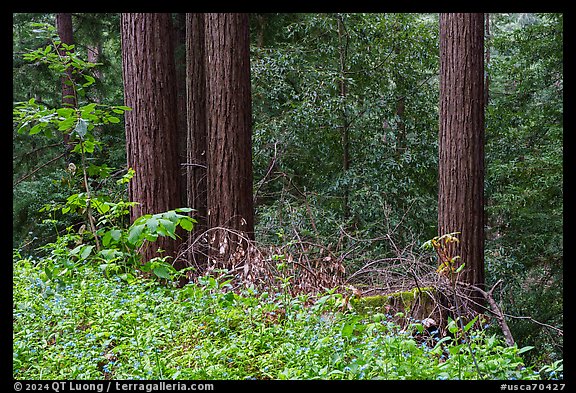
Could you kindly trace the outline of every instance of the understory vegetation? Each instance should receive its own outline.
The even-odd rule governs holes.
[[[13,378],[25,380],[48,379],[341,379],[508,380],[563,379],[563,14],[490,14],[490,35],[486,34],[488,96],[485,109],[485,288],[498,308],[474,314],[459,306],[453,261],[441,258],[439,238],[458,242],[457,234],[438,234],[438,158],[439,24],[437,14],[250,14],[254,223],[255,241],[239,240],[250,247],[232,253],[231,264],[201,266],[188,261],[183,270],[174,268],[192,247],[185,239],[201,220],[190,206],[146,214],[130,222],[128,188],[135,171],[127,166],[124,115],[132,109],[123,104],[121,49],[118,14],[73,14],[76,45],[61,46],[52,14],[14,14],[13,221]],[[412,304],[381,304],[378,309],[355,307],[353,299],[412,292]],[[179,254],[142,261],[142,247],[156,247],[162,237],[182,240]],[[61,76],[70,71],[76,106],[63,105]],[[430,305],[416,304],[416,292],[433,294]],[[515,343],[508,344],[501,328],[505,323]],[[175,45],[176,57],[186,51],[182,42]],[[434,325],[424,321],[434,313]]]
[[[14,317],[13,376],[18,379],[307,379],[519,379],[562,378],[561,363],[538,369],[526,366],[522,355],[533,348],[507,347],[495,333],[482,329],[469,329],[463,334],[452,324],[453,337],[440,338],[426,332],[420,320],[414,320],[402,327],[395,322],[393,315],[378,313],[361,315],[352,310],[342,310],[342,294],[326,293],[313,298],[303,295],[293,298],[281,292],[262,292],[249,288],[233,290],[228,276],[222,275],[218,278],[206,276],[179,289],[154,280],[136,277],[128,282],[115,275],[107,278],[100,269],[88,264],[79,266],[68,281],[49,280],[41,262],[14,255]]]

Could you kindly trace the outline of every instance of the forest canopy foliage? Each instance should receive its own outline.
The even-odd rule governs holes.
[[[502,283],[495,295],[518,346],[506,349],[497,324],[470,330],[475,350],[486,358],[477,368],[469,346],[453,338],[459,327],[452,321],[452,337],[444,344],[420,345],[421,322],[376,315],[360,316],[347,309],[347,291],[380,289],[435,274],[438,263],[433,252],[420,247],[438,234],[439,19],[437,14],[352,13],[348,14],[250,14],[250,57],[254,223],[255,239],[262,250],[248,274],[265,269],[278,285],[268,293],[234,287],[225,271],[218,279],[204,274],[178,292],[171,284],[192,277],[194,266],[178,271],[167,254],[142,262],[137,250],[161,237],[185,238],[199,220],[188,206],[145,215],[131,223],[127,186],[135,174],[126,164],[125,111],[120,32],[119,14],[73,14],[74,45],[63,46],[57,34],[54,13],[18,14],[13,16],[13,128],[14,376],[18,378],[165,378],[350,379],[382,377],[398,379],[558,378],[562,373],[563,338],[563,14],[490,14],[485,37],[485,78],[489,87],[485,112],[485,273],[487,290]],[[306,270],[312,259],[346,289],[329,295],[294,292],[317,275]],[[176,76],[184,67],[186,44],[177,37],[185,30],[179,15],[173,15]],[[61,83],[67,72],[77,100],[76,108],[63,106]],[[370,361],[375,351],[389,350],[390,360]],[[185,95],[184,80],[177,77],[178,95]],[[56,360],[59,349],[69,351],[64,359]],[[62,134],[69,135],[71,149],[66,149]],[[186,351],[192,347],[198,349],[193,360]],[[147,306],[156,311],[136,317]],[[384,282],[382,277],[397,277],[395,282]],[[63,324],[44,323],[59,318]],[[203,371],[200,362],[211,362]],[[67,298],[66,290],[79,296]],[[305,344],[313,333],[314,343]]]

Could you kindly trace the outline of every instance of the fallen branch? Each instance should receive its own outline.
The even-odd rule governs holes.
[[[526,319],[531,321],[532,322],[537,324],[554,330],[557,331],[560,336],[563,336],[563,330],[545,323],[537,321],[531,317],[527,316],[515,316],[503,313],[503,315],[509,318],[520,319]]]
[[[493,285],[491,289],[487,292],[480,288],[476,286],[469,284],[459,282],[459,284],[463,284],[473,289],[481,294],[488,302],[492,311],[495,316],[502,331],[507,345],[511,347],[514,346],[515,342],[511,332],[506,322],[505,317],[502,311],[498,306],[496,302],[493,297],[493,292],[497,286],[499,286],[502,282],[501,278]]]

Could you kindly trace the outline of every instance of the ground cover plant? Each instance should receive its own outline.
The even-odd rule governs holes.
[[[64,282],[48,279],[42,262],[16,256],[14,260],[13,375],[19,379],[428,379],[519,379],[562,378],[561,364],[541,370],[525,366],[521,354],[531,348],[507,347],[500,338],[483,330],[469,330],[465,337],[422,337],[423,325],[417,321],[403,327],[395,323],[393,316],[380,313],[362,316],[351,310],[342,311],[342,294],[329,293],[316,297],[311,305],[309,296],[290,298],[281,293],[259,292],[250,288],[232,291],[230,280],[206,276],[181,288],[175,288],[152,279],[137,278],[127,281],[116,275],[107,278],[95,265],[86,264],[78,267],[73,279]],[[474,364],[470,349],[476,358],[478,367]]]

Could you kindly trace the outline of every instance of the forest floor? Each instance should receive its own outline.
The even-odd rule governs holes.
[[[248,288],[230,292],[230,281],[207,276],[179,288],[164,285],[155,280],[140,277],[128,283],[116,275],[107,278],[98,267],[90,264],[79,266],[72,275],[48,279],[41,262],[15,257],[13,265],[13,376],[17,379],[178,379],[182,380],[297,379],[418,379],[422,380],[451,379],[536,379],[562,377],[557,374],[543,374],[551,369],[536,370],[524,364],[521,354],[530,348],[507,347],[497,335],[485,330],[470,329],[465,335],[443,338],[426,335],[421,322],[416,320],[402,327],[395,323],[393,317],[384,313],[360,314],[343,307],[343,296],[333,291],[311,299],[306,295],[291,297],[286,290],[270,293]]]

